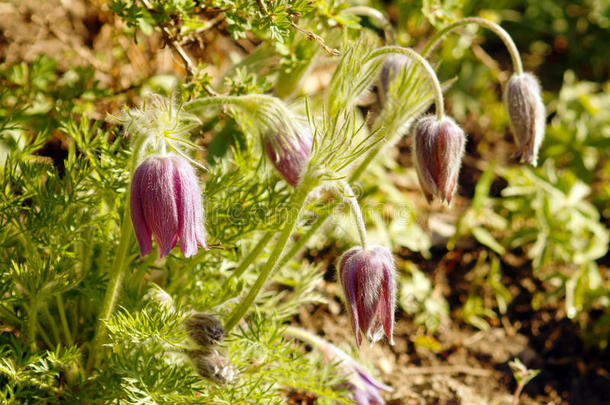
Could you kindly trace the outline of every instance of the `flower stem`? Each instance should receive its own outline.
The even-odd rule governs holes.
[[[131,193],[130,186],[126,196],[125,209],[120,230],[120,237],[118,249],[112,267],[112,271],[105,295],[100,314],[97,321],[93,340],[91,344],[87,366],[88,371],[99,365],[99,357],[95,357],[101,349],[105,335],[105,323],[110,317],[114,309],[121,287],[125,274],[125,270],[128,259],[128,254],[132,236],[129,198]]]
[[[343,10],[343,13],[364,16],[368,17],[380,23],[384,32],[385,42],[389,44],[394,44],[396,40],[396,35],[393,27],[389,20],[379,11],[371,7],[363,6],[354,6]]]
[[[427,60],[411,48],[407,48],[396,46],[386,46],[376,50],[371,53],[370,58],[373,59],[388,54],[402,54],[408,57],[418,64],[424,71],[428,77],[434,91],[435,97],[436,114],[438,120],[442,119],[444,115],[444,101],[442,93],[442,88],[434,70]]]
[[[52,334],[57,346],[59,346],[61,342],[61,339],[59,331],[55,320],[51,314],[46,304],[44,304],[41,308],[41,310],[44,316],[47,320],[49,324]]]
[[[335,201],[323,212],[309,228],[291,247],[281,259],[277,267],[282,267],[290,260],[300,252],[311,238],[326,222],[333,212],[336,207],[339,203],[339,201]],[[379,153],[383,146],[382,144],[379,144],[371,149],[367,155],[354,170],[349,178],[349,182],[354,182],[361,176],[369,165]]]
[[[302,328],[293,326],[289,326],[284,329],[284,335],[286,335],[300,340],[310,345],[319,350],[330,359],[339,360],[345,364],[343,365],[357,364],[355,360],[336,346],[317,335]]]
[[[278,267],[278,262],[295,227],[308,195],[313,188],[312,181],[305,177],[303,182],[297,187],[293,195],[291,203],[292,209],[289,214],[288,219],[281,231],[275,246],[267,261],[261,270],[257,279],[246,296],[242,300],[233,310],[230,314],[225,324],[225,333],[227,333],[236,326],[239,321],[243,318],[270,276]]]
[[[38,301],[35,296],[30,299],[29,310],[29,318],[28,323],[27,334],[28,340],[33,351],[36,349],[36,340],[35,342],[36,335],[37,323],[38,305]]]
[[[69,346],[73,346],[73,339],[69,327],[61,294],[57,294],[56,297],[56,302],[64,335]]]
[[[358,231],[361,243],[362,249],[366,251],[368,247],[368,243],[367,238],[366,229],[361,210],[354,192],[347,181],[339,181],[339,184],[342,189],[343,193],[341,193],[340,197],[343,197],[348,203],[353,214],[355,218]],[[340,192],[339,190],[336,191]]]
[[[467,17],[450,24],[435,34],[422,51],[421,55],[424,57],[428,57],[429,53],[436,47],[444,36],[450,32],[461,26],[473,23],[486,28],[495,33],[504,43],[511,57],[514,70],[516,74],[523,74],[523,67],[519,52],[514,42],[509,34],[499,25],[489,20],[478,17]]]
[[[326,221],[330,216],[337,203],[332,204],[328,210],[319,216],[314,224],[312,224],[308,230],[302,235],[299,238],[282,257],[279,262],[278,269],[282,267],[295,256],[299,253],[313,235],[324,225]]]
[[[267,231],[248,254],[231,273],[229,277],[226,279],[221,288],[221,290],[226,290],[231,279],[240,277],[245,271],[256,259],[264,249],[273,236],[277,232],[271,231]]]

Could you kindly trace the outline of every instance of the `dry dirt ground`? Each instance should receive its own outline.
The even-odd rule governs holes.
[[[518,357],[527,365],[541,370],[541,374],[528,385],[520,399],[520,404],[582,404],[593,405],[610,404],[609,353],[592,353],[585,350],[575,325],[565,321],[550,308],[534,312],[529,305],[529,285],[534,282],[517,266],[506,274],[506,282],[517,286],[516,297],[507,314],[486,331],[482,332],[455,321],[449,323],[435,334],[434,350],[417,343],[423,332],[404,313],[397,313],[396,345],[379,344],[361,349],[361,360],[379,370],[379,377],[395,389],[385,397],[389,404],[510,404],[516,384],[507,365],[508,361]],[[121,26],[101,0],[86,2],[79,0],[16,0],[12,2],[0,2],[0,61],[4,65],[21,62],[30,62],[43,54],[58,59],[58,69],[65,70],[74,65],[93,65],[101,85],[127,94],[152,75],[170,73],[181,77],[186,73],[182,62],[162,41],[159,35],[139,36],[137,42],[121,33]],[[349,323],[339,299],[332,258],[338,255],[331,248],[325,252],[318,252],[313,260],[328,261],[328,271],[325,283],[318,288],[329,297],[329,305],[303,307],[293,321],[323,336],[341,347],[353,339]],[[452,306],[459,303],[468,283],[467,272],[477,255],[476,248],[474,252],[449,252],[436,248],[430,261],[409,253],[404,257],[417,263],[432,279],[452,286],[448,301]],[[255,46],[246,39],[239,44],[229,40],[220,22],[205,33],[205,58],[221,68],[229,53],[242,54]],[[306,393],[288,392],[290,403],[311,403],[313,399]],[[476,171],[466,163],[461,181],[470,179],[472,188]],[[108,105],[99,111],[111,111],[117,106]],[[208,72],[213,78],[219,73],[210,68]]]

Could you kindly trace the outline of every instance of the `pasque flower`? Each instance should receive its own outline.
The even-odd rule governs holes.
[[[282,133],[272,132],[267,134],[263,140],[266,153],[273,164],[287,182],[293,186],[297,185],[304,171],[306,170],[310,155],[313,141],[313,137],[311,131],[307,128],[302,127],[289,133]]]
[[[542,100],[540,86],[536,78],[531,73],[524,73],[522,74],[515,74],[510,78],[505,91],[504,99],[513,135],[519,149],[516,155],[522,161],[532,165],[536,167],[539,148],[543,140],[545,131],[545,107]]]
[[[390,87],[392,82],[400,72],[404,68],[408,67],[410,60],[406,55],[400,54],[390,54],[385,59],[381,69],[379,78],[381,99],[383,100],[387,99],[390,91]]]
[[[194,312],[185,320],[184,325],[189,337],[197,344],[203,347],[213,346],[223,341],[224,333],[222,324],[216,317],[210,314],[199,312]]]
[[[176,246],[178,238],[180,239],[180,251],[187,257],[194,255],[198,249],[198,244],[206,248],[201,191],[194,170],[187,160],[179,156],[171,155],[155,155],[147,158],[136,169],[132,180],[130,202],[132,220],[141,255],[149,254],[152,250],[152,234],[158,245],[161,258],[165,256]]]
[[[381,396],[379,390],[392,391],[392,388],[378,381],[356,365],[353,365],[353,371],[346,385],[348,389],[352,394],[353,399],[357,405],[385,404],[385,402]]]
[[[422,191],[430,203],[435,196],[444,201],[450,203],[455,192],[466,141],[464,133],[454,120],[445,116],[439,120],[432,115],[419,120],[415,127],[414,148],[415,166]]]
[[[359,405],[382,404],[386,404],[381,396],[380,390],[389,391],[393,391],[392,388],[378,381],[368,373],[362,365],[353,358],[336,346],[317,335],[304,329],[292,326],[288,326],[285,331],[286,334],[304,341],[310,344],[321,352],[326,360],[336,364],[345,375],[347,379],[342,383],[338,384],[334,389],[340,389],[349,392],[351,399]]]
[[[352,327],[356,337],[357,346],[361,345],[361,331],[372,342],[378,341],[384,333],[393,345],[393,334],[395,299],[395,265],[391,252],[383,246],[370,246],[366,250],[358,245],[344,253],[339,262],[339,273],[340,281],[344,291],[348,311],[351,317]]]
[[[193,350],[188,352],[188,355],[195,369],[200,376],[218,384],[224,384],[231,383],[237,378],[237,371],[226,357],[217,350],[212,348],[207,348],[203,350]]]
[[[358,405],[385,404],[385,402],[381,396],[380,390],[391,392],[392,388],[380,382],[364,370],[364,369],[358,362],[334,345],[319,338],[319,348],[328,359],[338,363],[347,376],[347,381],[341,385],[341,388],[346,389],[349,393],[354,402]]]

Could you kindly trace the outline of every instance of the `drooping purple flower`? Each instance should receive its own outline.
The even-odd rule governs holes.
[[[361,331],[372,342],[378,341],[384,333],[390,342],[390,344],[394,344],[393,335],[395,300],[395,265],[391,252],[383,246],[370,246],[366,251],[358,245],[344,253],[340,260],[339,267],[339,273],[340,281],[344,291],[348,311],[351,317],[351,322],[358,347],[361,343]]]
[[[448,117],[443,117],[440,121],[431,115],[419,120],[415,127],[414,148],[415,166],[421,188],[429,203],[435,195],[442,201],[450,203],[456,190],[459,173],[465,148],[466,138],[464,133],[454,120]]]
[[[146,158],[137,168],[132,179],[130,202],[131,215],[136,237],[140,247],[141,255],[146,255],[152,252],[152,234],[159,247],[160,258],[166,256],[176,245],[178,238],[180,239],[180,249],[186,258],[197,253],[198,244],[206,248],[201,191],[194,170],[187,160],[176,155],[157,155]]]
[[[266,153],[273,164],[287,182],[293,186],[296,186],[307,167],[311,151],[313,140],[312,132],[307,128],[303,127],[291,134],[281,133],[269,133],[263,139]]]
[[[514,74],[510,79],[506,87],[504,98],[505,104],[514,138],[519,148],[516,157],[522,159],[520,160],[536,167],[539,148],[544,138],[545,130],[545,107],[541,97],[541,89],[537,79],[531,73],[525,73],[521,74]]]

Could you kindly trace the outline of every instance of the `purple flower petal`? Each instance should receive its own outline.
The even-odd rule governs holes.
[[[130,211],[135,233],[140,249],[140,254],[143,256],[152,252],[152,236],[151,232],[146,224],[142,208],[141,197],[141,185],[143,174],[145,170],[144,166],[139,166],[135,172],[132,181],[130,199]]]
[[[142,255],[150,253],[152,249],[151,233],[157,242],[161,258],[165,256],[176,246],[179,237],[181,244],[181,251],[187,257],[196,254],[198,243],[205,248],[205,232],[203,226],[203,211],[201,193],[194,170],[186,160],[177,156],[152,156],[143,161],[136,170],[133,176],[130,200],[132,215],[132,220]]]

